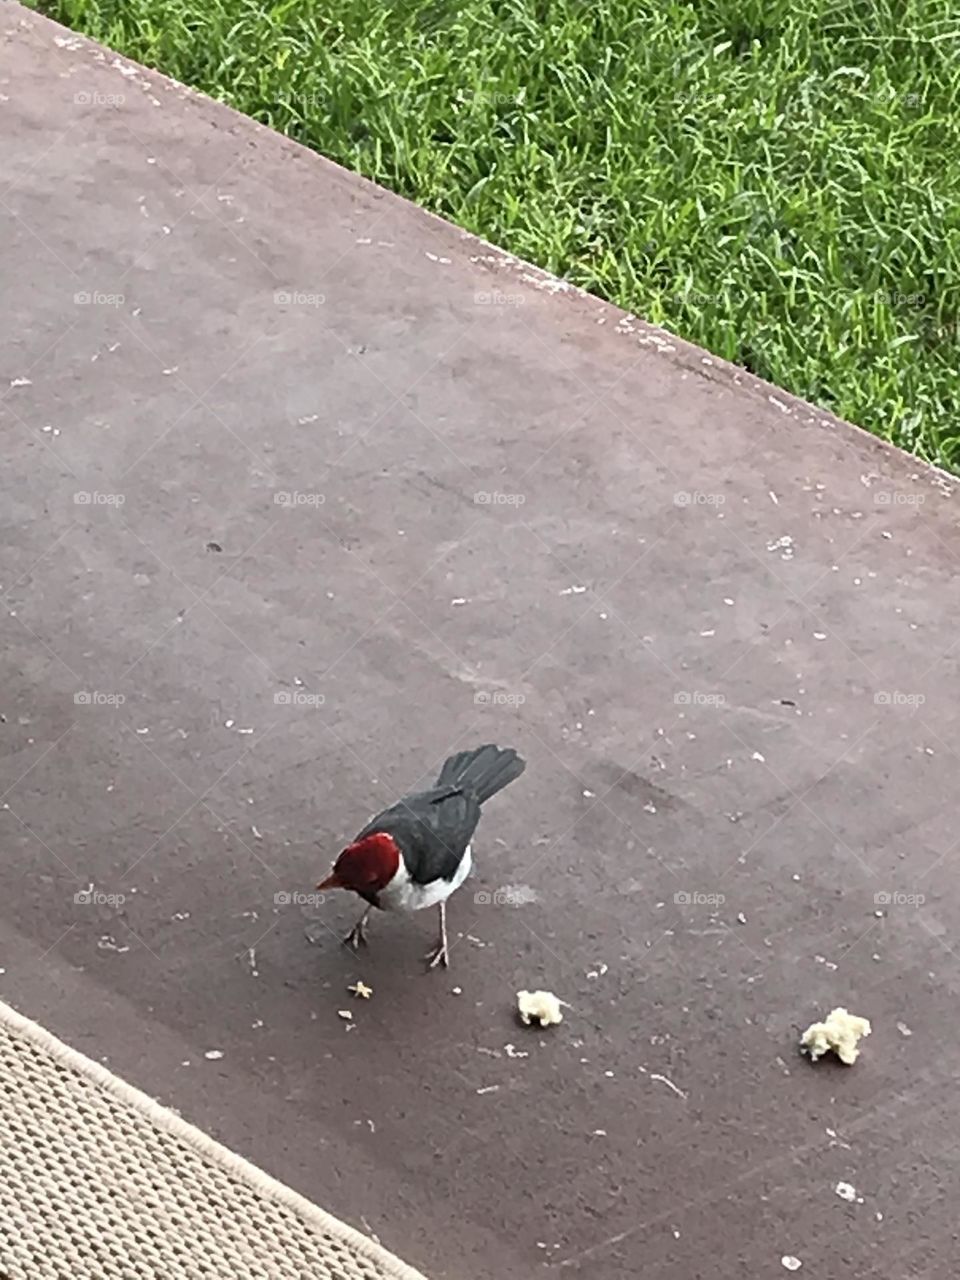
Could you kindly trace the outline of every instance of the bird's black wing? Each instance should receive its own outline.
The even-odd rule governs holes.
[[[480,815],[480,805],[474,796],[463,793],[454,787],[445,786],[408,796],[376,817],[357,835],[356,840],[375,832],[386,832],[393,836],[402,852],[407,869],[414,882],[425,885],[440,879],[449,881],[454,877],[476,828]]]

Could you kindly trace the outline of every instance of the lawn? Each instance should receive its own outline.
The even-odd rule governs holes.
[[[41,11],[227,103],[484,237],[939,464],[960,472],[960,230],[960,12],[949,1],[895,0],[591,0],[414,0],[379,4],[372,0],[41,0]]]

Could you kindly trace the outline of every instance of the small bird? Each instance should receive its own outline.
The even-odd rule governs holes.
[[[338,857],[330,874],[316,886],[319,891],[339,888],[353,891],[370,904],[344,941],[355,950],[366,943],[366,922],[373,908],[391,911],[417,910],[439,905],[439,940],[427,957],[430,967],[449,965],[445,910],[447,898],[467,879],[472,866],[471,843],[484,803],[523,773],[526,762],[513,750],[488,744],[450,756],[442,767],[436,785],[429,790],[408,795],[372,819]]]

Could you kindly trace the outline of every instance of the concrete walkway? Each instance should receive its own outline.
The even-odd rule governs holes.
[[[957,505],[947,481],[865,435],[553,281],[228,111],[7,4],[0,20],[0,218],[3,633],[0,996],[438,1280],[516,1280],[544,1270],[596,1280],[727,1280],[780,1276],[793,1256],[808,1275],[942,1280],[957,1259],[960,890],[957,873]],[[434,919],[379,920],[360,964],[336,940],[356,915],[352,901],[301,901],[368,815],[432,773],[450,750],[486,739],[517,746],[530,762],[524,778],[490,805],[477,845],[477,878],[452,901],[453,969],[423,974]],[[875,1029],[854,1069],[798,1059],[798,1030],[839,1003],[871,1018]],[[516,989],[549,987],[573,1006],[551,1034],[525,1033],[511,1014]],[[345,988],[360,977],[375,997],[354,1003]]]

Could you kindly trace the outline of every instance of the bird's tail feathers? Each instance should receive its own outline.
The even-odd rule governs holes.
[[[481,804],[518,778],[524,771],[526,763],[513,748],[502,749],[493,744],[486,744],[475,749],[460,752],[447,759],[437,780],[437,787],[448,787],[472,791]]]

